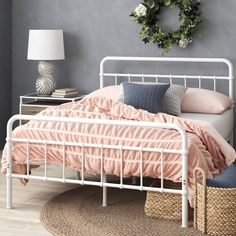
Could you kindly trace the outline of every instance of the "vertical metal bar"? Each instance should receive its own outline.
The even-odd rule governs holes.
[[[199,88],[202,88],[202,84],[201,77],[199,74],[198,78],[199,82]]]
[[[19,110],[20,116],[22,113],[22,109],[23,99],[21,95],[20,98]],[[22,120],[19,120],[19,124],[21,127],[22,123]]]
[[[12,207],[12,139],[12,133],[10,129],[13,127],[8,127],[7,144],[7,165],[6,182],[6,207],[7,209],[11,209]]]
[[[233,101],[234,99],[234,92],[233,85],[234,87],[233,77],[229,79],[229,96]]]
[[[103,88],[104,86],[104,65],[106,61],[106,58],[104,58],[100,63],[100,88]]]
[[[163,153],[164,153],[162,148],[161,153],[161,192],[164,192],[164,179],[163,172],[164,174],[163,167]]]
[[[117,85],[118,79],[117,74],[115,74],[115,85]]]
[[[83,142],[81,149],[82,147],[82,169],[81,167],[82,171],[82,186],[84,183],[84,144]]]
[[[214,91],[216,91],[216,76],[214,76]]]
[[[128,74],[128,82],[131,82],[131,76],[132,75]]]
[[[103,145],[100,146],[101,151],[100,158],[100,173],[101,171],[100,175],[101,181],[100,179],[101,185],[102,188],[103,186]]]
[[[159,83],[159,76],[160,75],[156,74],[156,83]]]
[[[47,156],[48,150],[47,141],[45,141],[45,145],[44,158],[44,179],[46,182],[47,178]]]
[[[234,78],[234,74],[233,65],[230,61],[225,59],[225,63],[228,65],[229,71],[229,96],[234,102],[234,88],[233,90],[234,84],[233,80]]]
[[[27,141],[27,155],[26,159],[27,165],[27,177],[29,180],[29,138]]]
[[[123,146],[121,146],[120,149],[120,187],[122,190],[123,186]]]
[[[141,147],[140,150],[140,191],[143,191],[143,147]]]
[[[170,75],[170,84],[174,83],[173,82],[173,79],[171,73]]]
[[[187,197],[188,193],[188,145],[187,136],[185,132],[181,132],[182,140],[182,227],[188,227],[188,201]]]
[[[187,75],[184,75],[184,85],[186,88],[187,84]]]
[[[142,75],[142,82],[143,84],[145,80],[144,75],[143,73]]]
[[[107,187],[103,186],[103,201],[102,206],[105,207],[107,206]],[[105,173],[104,172],[102,176],[103,180],[102,179],[103,183],[106,183],[107,181],[107,177]]]
[[[104,170],[103,155],[103,146],[102,144],[100,148],[101,150],[101,157],[100,155],[101,163],[101,185],[103,189],[103,199],[102,206],[105,207],[107,206],[107,187],[102,184],[107,182],[107,177],[105,172],[104,174]]]
[[[63,181],[65,184],[65,142],[63,142]]]

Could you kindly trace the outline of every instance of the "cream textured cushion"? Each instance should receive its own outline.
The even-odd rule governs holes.
[[[162,106],[163,112],[167,113],[168,114],[178,116],[180,113],[181,115],[181,103],[187,89],[188,88],[180,85],[172,84],[171,84],[169,88],[165,94],[162,100]]]
[[[219,114],[223,112],[227,109],[231,107],[233,103],[231,98],[230,98],[223,94],[209,90],[205,89],[193,88],[188,88],[188,89],[185,94],[182,101],[181,108],[182,112],[191,113],[202,113],[215,114]]]

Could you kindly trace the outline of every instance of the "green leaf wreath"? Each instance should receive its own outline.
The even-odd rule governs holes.
[[[159,48],[166,52],[170,51],[174,45],[178,47],[183,48],[187,47],[192,41],[193,36],[197,35],[201,35],[202,29],[202,24],[201,13],[199,10],[200,0],[143,0],[135,9],[130,15],[133,19],[133,21],[141,25],[142,25],[141,29],[139,33],[140,37],[144,43],[152,43],[157,44]],[[172,32],[165,32],[160,28],[159,21],[159,14],[163,7],[177,7],[180,9],[179,16],[180,29]]]

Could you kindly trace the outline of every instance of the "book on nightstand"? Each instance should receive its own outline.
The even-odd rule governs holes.
[[[51,96],[53,97],[66,98],[78,96],[79,92],[78,89],[74,88],[62,88],[60,89],[56,89]]]

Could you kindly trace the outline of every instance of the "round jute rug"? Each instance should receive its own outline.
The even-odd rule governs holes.
[[[65,192],[55,197],[45,204],[41,212],[41,221],[45,228],[54,235],[67,236],[149,236],[184,236],[190,235],[197,236],[202,234],[190,226],[190,228],[184,229],[180,227],[180,222],[175,222],[152,219],[147,217],[144,212],[144,207],[146,192],[132,191],[133,190],[108,189],[108,207],[101,207],[102,193],[102,189],[98,187],[85,187],[81,187]]]

